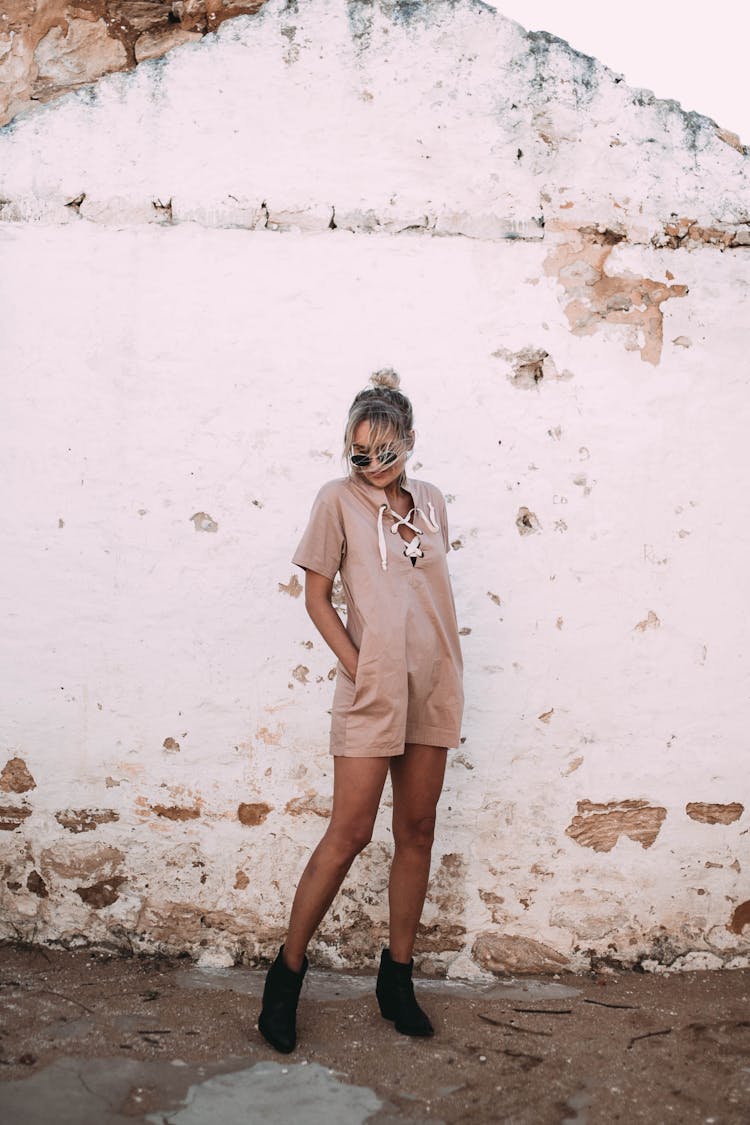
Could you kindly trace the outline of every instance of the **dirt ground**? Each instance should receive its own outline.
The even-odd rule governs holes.
[[[8,1125],[34,1125],[36,1121],[101,1125],[145,1121],[164,1123],[211,1121],[211,1125],[259,1121],[311,1125],[316,1121],[393,1125],[397,1122],[496,1122],[511,1125],[618,1122],[741,1123],[750,1123],[750,970],[649,974],[608,970],[584,976],[505,977],[487,985],[422,979],[416,991],[437,1029],[434,1039],[418,1040],[401,1036],[379,1015],[374,998],[374,974],[336,974],[310,966],[298,1009],[298,1049],[290,1056],[277,1055],[260,1037],[256,1024],[264,973],[244,968],[203,970],[188,959],[122,957],[89,950],[69,951],[7,945],[0,948],[0,1118]]]

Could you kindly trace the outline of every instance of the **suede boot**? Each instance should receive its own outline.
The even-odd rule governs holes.
[[[407,963],[396,962],[391,959],[390,952],[387,947],[382,952],[376,987],[376,995],[382,1016],[386,1019],[395,1021],[395,1029],[400,1033],[413,1036],[432,1036],[434,1032],[433,1026],[425,1013],[420,1007],[415,998],[412,980],[413,958]]]
[[[296,972],[288,968],[283,959],[283,944],[274,962],[267,973],[262,1000],[262,1009],[258,1022],[258,1028],[267,1042],[280,1052],[287,1053],[292,1052],[296,1044],[296,1013],[298,1000],[304,977],[308,967],[308,960],[305,955],[300,971]]]

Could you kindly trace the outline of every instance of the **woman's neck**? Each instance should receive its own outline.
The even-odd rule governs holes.
[[[384,490],[388,503],[394,508],[400,500],[406,493],[406,479],[403,475],[399,480],[390,485]]]

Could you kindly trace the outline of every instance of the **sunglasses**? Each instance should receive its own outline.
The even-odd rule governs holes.
[[[374,459],[382,466],[386,467],[393,464],[399,458],[399,452],[392,447],[387,446],[378,450],[374,456],[367,454],[354,453],[352,450],[349,456],[350,463],[357,468],[367,468]]]

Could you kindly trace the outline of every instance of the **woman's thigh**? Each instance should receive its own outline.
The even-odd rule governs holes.
[[[356,757],[334,756],[334,780],[333,803],[329,832],[360,830],[365,834],[372,831],[389,766],[390,758],[374,757]]]
[[[394,832],[400,826],[423,824],[428,828],[427,822],[434,822],[436,806],[442,791],[447,757],[447,748],[414,744],[407,744],[403,755],[390,759],[391,778],[393,791],[393,818]]]

